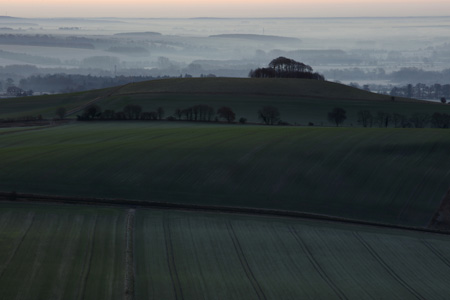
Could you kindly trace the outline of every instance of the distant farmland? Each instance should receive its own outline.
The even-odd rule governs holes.
[[[427,226],[448,189],[450,162],[448,158],[449,138],[447,130],[431,129],[378,129],[273,127],[202,124],[164,123],[119,123],[102,122],[98,123],[84,123],[3,135],[0,151],[0,191],[84,197],[135,199],[166,202],[278,209],[318,213],[364,220],[423,227]]]
[[[0,299],[132,299],[230,299],[444,299],[450,292],[448,281],[450,274],[450,243],[447,236],[298,219],[255,217],[240,215],[137,209],[131,227],[127,226],[128,209],[94,207],[90,206],[14,204],[0,203]],[[127,263],[127,236],[131,231],[135,239],[131,264]],[[134,280],[127,281],[126,271],[131,271]]]

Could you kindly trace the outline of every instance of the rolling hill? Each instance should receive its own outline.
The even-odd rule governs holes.
[[[379,111],[409,115],[419,112],[431,114],[437,111],[450,113],[450,106],[410,99],[397,98],[393,102],[391,97],[372,93],[335,83],[320,81],[296,79],[257,79],[235,78],[180,78],[149,81],[131,84],[115,88],[72,94],[6,99],[0,100],[0,118],[16,117],[40,114],[48,118],[54,117],[56,109],[61,106],[66,107],[68,111],[75,111],[71,116],[75,117],[89,101],[95,101],[103,110],[108,109],[120,111],[128,104],[137,104],[143,107],[144,111],[151,111],[163,106],[167,116],[172,115],[176,109],[181,109],[198,104],[206,104],[212,106],[216,110],[223,106],[231,107],[236,113],[237,119],[244,117],[250,122],[259,122],[256,111],[265,105],[273,105],[279,109],[282,120],[293,124],[307,125],[311,122],[316,125],[327,126],[333,125],[326,120],[327,113],[337,106],[344,108],[347,112],[346,126],[357,126],[357,111],[362,110],[368,110],[375,114]]]
[[[418,112],[450,112],[450,106],[407,99],[393,99],[333,83],[306,80],[202,78],[159,80],[82,93],[0,100],[0,118],[42,115],[51,119],[58,107],[66,107],[73,119],[90,103],[119,112],[127,104],[141,105],[146,112],[163,106],[168,117],[175,109],[205,103],[215,108],[230,105],[239,117],[247,117],[250,122],[259,122],[255,112],[264,105],[278,106],[283,120],[299,124],[310,122],[324,126],[271,126],[175,121],[108,121],[72,122],[42,126],[0,128],[0,299],[370,299],[445,299],[449,292],[450,263],[448,231],[430,232],[427,228],[448,226],[450,167],[448,130],[429,128],[356,128],[357,110],[397,112],[407,115]],[[326,120],[326,113],[337,106],[347,109],[346,128],[334,128]]]

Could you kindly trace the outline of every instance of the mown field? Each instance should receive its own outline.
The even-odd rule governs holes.
[[[238,78],[190,78],[186,79],[171,79],[159,80],[130,84],[122,87],[72,94],[45,96],[0,100],[0,118],[42,115],[47,118],[54,118],[57,107],[64,107],[69,111],[99,97],[97,104],[104,110],[122,111],[125,106],[129,104],[140,105],[144,111],[153,111],[160,107],[164,108],[166,117],[173,115],[176,109],[182,109],[199,104],[207,104],[216,110],[223,106],[231,107],[236,114],[236,122],[241,117],[245,118],[250,122],[260,122],[257,113],[260,108],[266,105],[271,105],[279,108],[281,120],[293,124],[308,125],[311,121],[316,126],[335,126],[327,120],[327,114],[336,106],[344,108],[347,112],[347,119],[343,126],[359,126],[357,114],[359,110],[370,110],[374,116],[379,111],[402,114],[408,117],[415,113],[426,113],[431,115],[435,112],[443,112],[450,113],[450,105],[445,105],[401,98],[391,101],[391,97],[372,93],[335,83],[310,80],[294,79],[260,79]],[[83,112],[76,112],[68,116],[74,118]]]
[[[261,217],[241,215],[160,210],[136,209],[132,230],[134,238],[132,264],[126,264],[126,234],[130,229],[126,225],[127,208],[102,208],[93,206],[47,205],[0,203],[0,299],[216,299],[446,299],[450,291],[448,280],[450,273],[450,242],[447,236],[364,226],[296,219]],[[133,275],[133,288],[125,290],[126,274],[131,265]]]
[[[1,136],[0,161],[0,191],[83,197],[134,199],[178,203],[264,208],[310,212],[364,220],[426,227],[439,206],[448,189],[450,162],[448,155],[450,137],[446,130],[435,129],[317,128],[189,124],[173,122],[133,123],[87,122],[32,131],[12,133]]]

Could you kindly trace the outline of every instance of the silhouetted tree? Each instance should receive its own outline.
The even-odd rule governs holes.
[[[162,120],[164,117],[165,112],[163,108],[162,107],[158,107],[156,112],[158,116],[158,120]]]
[[[145,112],[141,113],[141,117],[140,115],[141,120],[157,120],[158,118],[158,113],[153,111],[151,112]]]
[[[445,113],[443,113],[435,112],[431,117],[431,123],[432,127],[439,128],[450,128],[450,115]]]
[[[235,119],[235,114],[232,110],[231,108],[227,107],[222,107],[218,109],[217,114],[219,117],[220,118],[224,119],[229,123],[233,122]]]
[[[58,109],[57,107],[56,114],[61,120],[64,119],[64,118],[66,114],[66,108],[64,107],[59,107]]]
[[[376,116],[375,119],[379,127],[389,127],[389,124],[392,119],[392,117],[389,113],[382,111],[378,111]]]
[[[392,116],[392,120],[394,124],[394,127],[399,128],[397,127],[401,127],[403,128],[407,127],[408,122],[407,117],[403,115],[398,113],[394,113]]]
[[[104,111],[101,116],[103,118],[101,119],[110,120],[115,119],[115,111],[113,110],[108,109]]]
[[[277,123],[280,119],[280,114],[277,108],[272,106],[263,106],[258,112],[258,118],[262,120],[266,125],[273,125]]]
[[[428,114],[424,113],[415,113],[411,116],[410,120],[411,124],[416,128],[422,128],[426,127],[430,120],[430,116]]]
[[[140,115],[142,111],[142,107],[138,105],[129,104],[124,107],[123,111],[128,119],[139,119]]]
[[[177,108],[174,113],[175,117],[179,120],[181,120],[181,119],[183,115],[183,110],[179,108]]]
[[[100,117],[101,113],[101,107],[96,104],[91,104],[84,109],[83,117],[86,119],[92,119]]]
[[[361,110],[359,111],[358,112],[358,121],[363,127],[367,127],[372,126],[373,118],[371,112],[367,110]]]
[[[447,102],[446,98],[445,97],[441,97],[440,101],[442,102],[440,103],[446,104]]]
[[[335,123],[337,127],[344,122],[347,117],[346,116],[346,112],[343,108],[337,107],[335,107],[332,111],[328,113],[328,120]]]

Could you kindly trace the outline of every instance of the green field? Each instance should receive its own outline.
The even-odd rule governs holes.
[[[124,211],[117,209],[101,208],[93,209],[86,207],[72,207],[45,205],[28,205],[24,206],[0,204],[0,299],[123,299],[122,295],[124,290],[124,271],[125,227],[124,223],[125,215]]]
[[[154,111],[158,107],[164,107],[166,118],[174,113],[176,109],[183,109],[198,104],[208,104],[216,110],[224,105],[232,108],[236,114],[236,120],[242,117],[246,118],[249,122],[261,122],[258,118],[257,113],[260,108],[266,105],[272,105],[278,108],[282,120],[294,124],[307,125],[311,122],[318,126],[335,126],[327,120],[327,113],[337,106],[344,108],[347,112],[347,119],[343,125],[348,126],[358,126],[357,114],[359,110],[370,110],[374,116],[378,111],[403,114],[408,117],[415,113],[423,112],[430,115],[436,112],[443,112],[450,113],[450,106],[440,104],[401,98],[391,101],[391,97],[372,93],[335,83],[310,80],[292,79],[204,78],[192,78],[188,79],[173,79],[157,80],[126,85],[122,87],[72,94],[45,96],[0,100],[0,118],[43,115],[48,118],[53,118],[58,107],[66,107],[68,111],[76,107],[81,107],[86,103],[99,97],[97,103],[103,110],[107,109],[121,111],[127,104],[136,104],[142,106],[144,111]],[[70,117],[74,118],[82,112],[73,113]]]
[[[86,197],[135,199],[166,202],[265,208],[311,212],[364,220],[426,227],[448,189],[450,162],[448,155],[450,137],[446,130],[434,129],[318,128],[215,125],[186,124],[175,122],[126,123],[102,122],[90,122],[31,131],[3,135],[0,151],[0,191]]]
[[[447,236],[298,219],[260,217],[241,215],[137,209],[132,229],[134,239],[133,264],[126,264],[126,236],[129,229],[126,225],[127,209],[86,206],[21,204],[0,203],[0,299],[132,299],[125,292],[125,274],[131,266],[134,276],[132,292],[134,299],[394,299],[445,299],[450,292],[448,281],[450,274],[450,242]]]
[[[70,117],[75,118],[86,104],[95,102],[103,109],[121,110],[126,104],[139,104],[147,111],[163,106],[167,116],[176,109],[201,104],[232,107],[238,118],[245,117],[251,122],[257,122],[256,111],[265,104],[279,107],[282,120],[293,123],[323,125],[311,127],[222,124],[217,122],[141,121],[91,121],[28,127],[0,128],[0,238],[0,299],[327,299],[447,299],[450,292],[450,240],[447,235],[387,228],[393,224],[424,228],[429,226],[448,194],[450,178],[450,134],[442,129],[357,128],[357,110],[397,112],[407,116],[417,112],[450,112],[450,105],[433,104],[378,95],[332,83],[303,80],[202,78],[162,80],[132,84],[117,88],[73,94],[0,100],[0,119],[36,115],[52,118],[57,107],[63,106],[74,112]],[[253,215],[133,207],[125,200],[134,200],[193,205],[239,208],[250,208],[327,215],[348,223]],[[347,110],[346,128],[337,128],[326,122],[327,112],[337,105]],[[100,197],[116,207],[63,204],[64,196],[100,205]],[[384,227],[363,226],[344,219],[383,223]],[[62,203],[44,204],[31,203],[40,195]],[[24,194],[36,194],[24,204]]]

